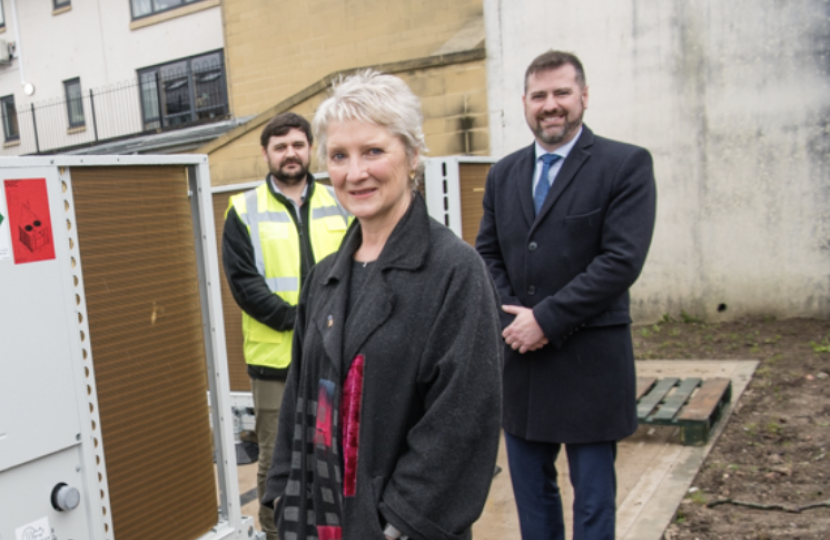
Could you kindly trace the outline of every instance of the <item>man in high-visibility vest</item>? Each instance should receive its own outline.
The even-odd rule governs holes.
[[[242,310],[244,356],[251,381],[255,413],[255,430],[259,445],[258,478],[257,486],[259,498],[263,495],[265,478],[270,466],[285,381],[291,359],[291,343],[300,288],[311,267],[318,261],[338,249],[348,224],[348,214],[338,203],[331,188],[317,182],[308,171],[313,136],[308,121],[295,113],[282,113],[271,119],[261,133],[262,154],[270,171],[263,184],[252,190],[232,196],[226,216],[223,238],[223,264],[232,294]],[[278,540],[272,509],[260,505],[259,520],[268,540]]]

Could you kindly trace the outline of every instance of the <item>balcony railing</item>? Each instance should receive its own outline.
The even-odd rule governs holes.
[[[19,137],[15,140],[6,140],[0,152],[0,156],[50,154],[105,142],[223,120],[229,118],[229,113],[223,65],[197,71],[144,73],[137,79],[83,92],[79,98],[62,98],[17,107],[17,122]]]

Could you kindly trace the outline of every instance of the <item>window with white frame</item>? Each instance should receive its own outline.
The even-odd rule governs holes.
[[[17,113],[15,105],[14,95],[7,95],[9,96],[0,97],[0,116],[2,116],[3,129],[5,141],[15,141],[20,139]]]
[[[85,118],[80,78],[69,79],[63,82],[64,86],[68,118],[69,127],[73,128],[85,126]]]
[[[130,0],[131,6],[132,18],[137,19],[174,9],[185,5],[198,2],[204,0]]]

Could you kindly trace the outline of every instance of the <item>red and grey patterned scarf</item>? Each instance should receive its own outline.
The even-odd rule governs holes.
[[[353,497],[356,491],[359,433],[365,357],[360,353],[353,360],[341,388],[328,377],[310,375],[303,385],[304,391],[297,400],[291,470],[282,503],[281,537],[285,540],[299,539],[341,540],[343,536],[343,509],[344,497]],[[316,395],[316,400],[304,398]],[[315,378],[317,389],[313,389]]]

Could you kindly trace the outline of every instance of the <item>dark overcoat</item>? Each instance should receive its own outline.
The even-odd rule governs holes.
[[[500,428],[501,340],[497,313],[498,295],[485,266],[474,250],[429,216],[422,198],[418,195],[389,238],[357,300],[346,315],[353,255],[361,243],[361,229],[355,221],[338,253],[323,260],[312,271],[302,292],[287,386],[281,412],[272,468],[269,472],[264,502],[271,505],[278,497],[277,519],[281,532],[291,519],[300,539],[319,537],[312,520],[324,520],[322,505],[340,500],[341,485],[325,493],[331,478],[343,478],[341,470],[328,475],[329,464],[320,453],[314,426],[320,427],[323,408],[318,400],[319,380],[332,381],[334,406],[340,403],[345,367],[359,354],[364,360],[355,493],[342,499],[341,518],[344,540],[383,540],[383,523],[390,522],[414,540],[459,540],[471,537],[471,527],[483,510],[494,469]],[[307,415],[316,415],[308,425]]]
[[[550,343],[537,351],[521,354],[505,346],[503,429],[526,440],[568,443],[615,441],[630,435],[636,429],[635,370],[630,332],[629,289],[641,271],[651,241],[655,216],[656,193],[651,156],[644,148],[597,137],[586,126],[564,162],[538,215],[534,215],[532,184],[535,162],[534,144],[507,156],[492,167],[486,182],[483,218],[475,246],[487,264],[501,296],[501,303],[530,307]],[[502,327],[509,325],[514,316],[502,312]]]

